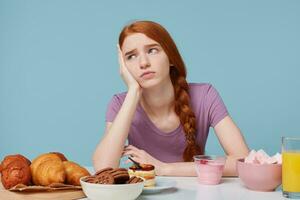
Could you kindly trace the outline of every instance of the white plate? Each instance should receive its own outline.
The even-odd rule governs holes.
[[[155,178],[156,184],[154,187],[144,187],[143,190],[143,194],[157,193],[163,191],[163,190],[171,188],[175,186],[176,185],[176,181],[168,178],[166,177],[157,177]]]

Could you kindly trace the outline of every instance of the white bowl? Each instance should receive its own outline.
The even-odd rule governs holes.
[[[82,177],[81,176],[80,181],[84,194],[91,200],[97,200],[101,199],[110,200],[132,200],[137,198],[142,192],[144,185],[144,181],[142,182],[131,184],[101,184],[89,183],[81,180],[86,177]]]

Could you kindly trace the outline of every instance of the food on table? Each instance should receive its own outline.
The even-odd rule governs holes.
[[[63,163],[64,169],[66,173],[66,177],[67,181],[66,181],[68,184],[80,186],[80,182],[79,180],[81,177],[90,175],[90,174],[87,170],[76,163],[71,161],[63,161]]]
[[[247,163],[267,164],[281,164],[282,162],[281,154],[277,153],[273,156],[271,157],[263,150],[261,149],[256,152],[255,150],[251,150],[251,151],[245,159],[244,162]]]
[[[66,173],[64,169],[63,163],[60,156],[55,153],[47,153],[40,155],[32,161],[31,167],[30,165],[34,185],[39,185],[46,186],[51,184],[52,183],[64,183],[66,178]]]
[[[30,185],[31,183],[31,176],[30,167],[30,162],[27,158],[22,155],[18,154],[14,155],[7,155],[1,163],[0,171],[1,173],[1,181],[5,189],[8,189],[18,184]]]
[[[134,176],[130,177],[128,172],[127,169],[123,168],[118,168],[114,169],[109,167],[107,168],[105,168],[98,171],[93,175],[92,176],[88,176],[82,179],[82,181],[98,184],[131,184],[141,182],[144,180],[142,179]]]
[[[68,184],[76,186],[80,185],[79,179],[84,176],[91,175],[87,170],[76,163],[68,160],[62,153],[58,152],[51,152],[42,154],[35,158],[31,163],[29,159],[19,154],[15,155],[9,155],[5,157],[0,166],[1,177],[1,181],[5,189],[9,189],[20,184],[27,186],[33,185],[46,186],[59,183],[64,184]]]
[[[135,165],[131,166],[128,170],[130,177],[135,176],[141,177],[145,179],[145,187],[151,187],[155,186],[156,182],[155,181],[155,167],[153,165],[149,164],[139,164],[139,167],[138,167]]]
[[[194,158],[195,166],[198,177],[198,182],[201,184],[215,185],[220,183],[224,168],[225,162],[226,162],[226,158],[221,156],[213,156],[201,155],[197,155],[199,156],[194,156]]]

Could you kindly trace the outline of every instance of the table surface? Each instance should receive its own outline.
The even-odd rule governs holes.
[[[176,186],[172,188],[164,190],[158,193],[148,194],[141,194],[138,198],[138,200],[158,199],[169,200],[180,200],[184,199],[189,200],[217,200],[228,199],[233,200],[237,199],[246,200],[261,200],[259,199],[268,200],[288,199],[283,197],[282,192],[280,187],[275,191],[269,192],[265,192],[253,191],[248,189],[244,187],[239,178],[222,178],[222,182],[218,185],[202,185],[198,183],[196,177],[157,177],[161,179],[176,180]],[[80,200],[88,200],[86,197]]]

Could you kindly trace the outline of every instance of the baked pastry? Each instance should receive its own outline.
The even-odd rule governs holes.
[[[87,170],[76,163],[71,161],[64,161],[63,163],[64,169],[66,173],[66,181],[68,184],[75,185],[79,186],[80,184],[80,183],[79,179],[84,176],[89,176],[90,174]]]
[[[3,160],[1,164],[2,166],[2,168],[6,168],[8,164],[17,159],[22,161],[28,164],[29,166],[31,163],[29,159],[28,159],[24,156],[20,154],[16,154],[14,155],[7,155]]]
[[[30,185],[31,183],[31,178],[30,165],[30,161],[25,157],[19,154],[15,155],[7,155],[1,163],[0,171],[1,173],[1,181],[5,189],[9,189],[14,186],[18,184]]]
[[[67,161],[68,160],[65,156],[65,155],[59,152],[51,152],[49,153],[53,153],[59,156],[62,161]]]
[[[46,186],[51,184],[52,183],[64,183],[66,178],[66,174],[64,168],[63,162],[60,157],[60,156],[55,153],[47,153],[39,156],[33,160],[31,165],[30,166],[32,177],[33,182],[35,185],[39,185]]]
[[[132,166],[128,169],[128,172],[131,178],[133,176],[141,177],[145,179],[145,187],[150,187],[155,186],[155,170],[154,172],[155,167],[153,165],[149,164],[140,164],[140,168],[134,165]]]

